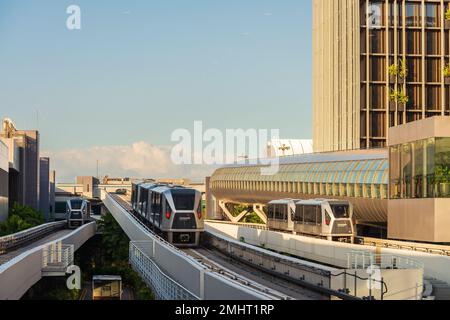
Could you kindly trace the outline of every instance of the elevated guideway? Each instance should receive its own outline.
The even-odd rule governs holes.
[[[177,299],[192,300],[272,300],[291,299],[291,297],[243,278],[238,275],[216,270],[183,251],[173,246],[153,233],[130,213],[131,208],[127,202],[116,196],[105,192],[102,197],[103,202],[130,239],[130,262],[133,267],[152,288],[159,299],[179,300]]]
[[[132,208],[127,200],[119,196],[105,193],[104,203],[131,239],[130,250],[130,262],[156,291],[159,297],[165,299],[235,299],[240,296],[249,299],[281,299],[279,292],[270,291],[259,283],[248,281],[241,275],[243,270],[230,276],[222,261],[219,267],[214,267],[217,256],[216,252],[207,260],[205,247],[219,252],[233,261],[252,268],[265,274],[270,274],[277,283],[288,282],[297,288],[308,289],[313,292],[340,299],[421,299],[423,288],[423,266],[411,259],[377,255],[376,259],[381,269],[381,277],[373,278],[367,272],[375,256],[368,256],[366,252],[345,251],[353,253],[345,259],[346,264],[337,266],[330,263],[308,258],[303,260],[289,257],[273,251],[289,252],[285,250],[275,250],[265,242],[242,236],[237,232],[228,232],[227,228],[232,225],[218,223],[212,226],[208,221],[202,247],[197,249],[181,250],[175,248],[148,230],[132,213]],[[259,233],[267,230],[251,229]],[[261,298],[261,290],[266,293]],[[167,294],[171,291],[177,294]],[[214,283],[210,279],[214,279]]]
[[[349,267],[352,252],[364,252],[369,256],[386,256],[409,259],[423,265],[425,278],[438,280],[450,283],[450,256],[447,256],[449,247],[407,242],[372,239],[359,239],[364,244],[351,244],[328,241],[324,240],[268,230],[265,226],[250,224],[240,224],[218,221],[207,221],[205,224],[205,231],[215,233],[256,246],[261,246],[277,252],[284,253],[333,266],[344,268]]]
[[[0,254],[0,300],[18,300],[36,283],[43,277],[54,276],[65,276],[67,267],[73,263],[74,253],[77,250],[96,233],[96,223],[94,222],[85,225],[75,230],[70,230],[62,228],[63,222],[59,222],[38,227],[13,235],[6,237],[0,238],[1,247],[3,247],[3,254]],[[47,230],[45,236],[42,230]]]

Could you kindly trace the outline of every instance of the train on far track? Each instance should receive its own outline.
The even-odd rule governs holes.
[[[155,183],[147,183],[143,182],[132,185],[131,203],[133,210],[135,216],[149,228],[169,242],[178,247],[195,247],[199,245],[204,231],[204,222],[202,202],[202,193],[194,189],[174,185]]]
[[[270,201],[267,207],[268,222],[267,225],[270,230],[288,232],[296,234],[316,237],[334,241],[349,242],[353,243],[355,234],[353,219],[353,205],[348,201],[324,199],[303,200],[287,199]]]
[[[87,223],[91,222],[91,203],[87,200],[80,198],[74,198],[67,201],[66,208],[67,212],[66,214],[67,224],[68,229],[75,229],[82,226]]]

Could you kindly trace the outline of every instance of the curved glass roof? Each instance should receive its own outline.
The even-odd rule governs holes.
[[[211,181],[268,181],[291,182],[318,183],[330,183],[345,184],[349,183],[368,184],[388,184],[388,158],[383,159],[348,160],[348,161],[329,162],[282,164],[277,174],[273,175],[262,175],[261,170],[263,166],[225,167],[217,170],[212,176]]]

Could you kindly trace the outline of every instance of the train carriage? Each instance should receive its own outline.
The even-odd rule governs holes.
[[[269,202],[267,209],[268,222],[267,223],[268,228],[272,230],[293,231],[294,227],[293,219],[294,217],[296,206],[296,202],[300,200],[288,199],[282,199]]]
[[[66,217],[67,221],[67,225],[69,229],[75,229],[82,226],[87,223],[91,221],[90,214],[91,216],[91,203],[85,199],[79,198],[75,198],[67,201],[67,205],[66,206],[67,210]]]
[[[326,199],[317,199],[313,200],[302,200],[297,202],[293,221],[294,227],[293,231],[298,234],[303,234],[315,236],[329,240],[338,241],[353,242],[354,237],[353,212],[353,207],[349,201],[334,200]]]
[[[350,202],[346,201],[325,199],[305,200],[284,199],[268,202],[267,209],[268,221],[267,225],[270,230],[284,231],[337,241],[353,242],[354,237],[353,208]]]
[[[132,206],[136,216],[144,223],[156,233],[160,235],[173,244],[180,247],[185,247],[198,246],[200,242],[200,237],[204,229],[204,220],[202,214],[202,194],[196,190],[179,186],[153,183],[141,183],[139,184],[134,184],[132,190]]]

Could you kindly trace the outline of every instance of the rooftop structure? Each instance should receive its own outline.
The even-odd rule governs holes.
[[[273,139],[268,143],[267,154],[268,157],[278,157],[298,155],[312,153],[313,151],[313,140],[304,140],[282,139]]]

